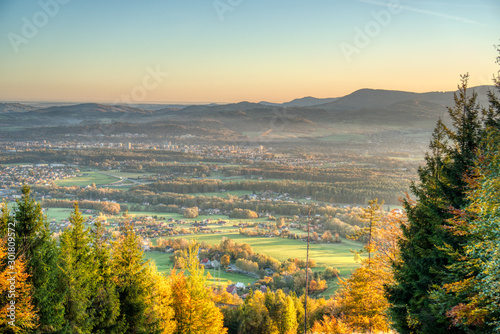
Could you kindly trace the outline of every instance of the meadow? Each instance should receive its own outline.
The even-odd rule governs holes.
[[[227,233],[175,236],[169,238],[182,238],[196,240],[199,242],[205,242],[209,244],[219,244],[223,236],[230,238],[239,243],[246,243],[250,244],[256,253],[262,253],[282,261],[292,258],[294,259],[305,260],[307,244],[303,241],[283,238],[251,237],[247,237],[236,232]],[[350,240],[342,239],[342,243],[336,244],[310,244],[309,257],[315,260],[317,264],[313,271],[321,271],[328,267],[338,268],[341,278],[345,278],[349,277],[353,270],[361,265],[354,260],[354,255],[350,250],[361,250],[362,244]],[[145,257],[155,262],[159,271],[168,274],[173,267],[173,263],[170,259],[171,254],[156,252],[145,252]],[[248,286],[257,279],[242,274],[232,273],[227,273],[221,270],[220,273],[220,283],[225,284],[241,282]],[[317,296],[328,298],[335,293],[339,286],[338,279],[328,280],[328,289]],[[217,285],[219,272],[212,269],[209,273],[213,277],[207,281]]]
[[[206,274],[210,271],[211,278],[207,280],[208,284],[218,284],[219,282],[222,284],[228,284],[240,282],[244,283],[246,285],[253,283],[256,279],[252,277],[245,275],[237,273],[227,273],[221,269],[220,272],[220,281],[219,278],[219,270],[209,269],[211,270],[206,270]],[[167,275],[168,275],[173,268],[173,263],[170,259],[171,254],[159,252],[145,252],[144,254],[146,260],[154,261],[158,271]]]
[[[83,187],[92,185],[94,183],[96,186],[105,185],[119,181],[119,178],[106,175],[97,172],[91,171],[82,171],[82,176],[78,176],[73,178],[69,178],[55,181],[55,184],[59,186],[76,186]]]
[[[199,242],[205,242],[212,245],[220,243],[222,237],[227,237],[238,243],[248,243],[256,253],[261,253],[270,256],[279,260],[284,261],[290,258],[294,259],[305,260],[307,244],[303,241],[284,238],[254,237],[248,237],[237,232],[223,233],[213,234],[206,234],[175,236],[167,238],[181,238],[195,240]],[[354,261],[354,255],[351,250],[359,250],[363,247],[361,243],[348,240],[342,238],[342,243],[322,244],[310,244],[309,257],[316,261],[317,267],[313,271],[323,270],[327,267],[333,267],[338,269],[342,277],[348,277],[351,272],[360,265]]]

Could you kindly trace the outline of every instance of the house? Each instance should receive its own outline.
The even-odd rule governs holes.
[[[232,285],[230,287],[229,285],[226,289],[227,292],[231,294],[235,294],[237,293],[237,289],[236,286]]]
[[[216,260],[212,260],[214,261],[211,261],[211,266],[214,268],[219,268],[220,266],[220,262]]]
[[[205,266],[206,267],[212,266],[211,265],[211,261],[208,259],[206,258],[201,261],[201,265]]]

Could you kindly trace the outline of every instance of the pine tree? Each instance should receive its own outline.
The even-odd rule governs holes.
[[[147,310],[147,300],[149,292],[147,285],[149,283],[146,278],[147,267],[143,255],[139,238],[135,233],[132,225],[126,222],[122,229],[119,239],[113,243],[112,263],[119,299],[120,311],[115,329],[117,331],[125,330],[125,333],[147,333],[145,330],[147,323],[144,315]]]
[[[487,129],[479,154],[474,178],[469,179],[470,190],[468,194],[469,205],[462,210],[455,210],[456,216],[451,221],[451,229],[456,235],[467,237],[467,243],[458,251],[448,248],[449,254],[456,260],[450,267],[452,280],[433,293],[433,298],[439,303],[446,305],[447,315],[451,320],[454,326],[470,333],[491,333],[500,331],[500,311],[498,307],[500,303],[500,251],[498,246],[500,242],[500,200],[498,196],[498,190],[500,186],[500,154],[498,150],[498,144],[500,140],[500,128],[491,127]]]
[[[89,231],[85,229],[83,218],[76,202],[74,204],[74,210],[70,215],[69,219],[71,226],[63,232],[60,238],[60,264],[61,274],[59,282],[61,285],[61,290],[64,297],[63,304],[65,309],[64,316],[64,324],[63,333],[90,333],[93,328],[93,313],[91,308],[92,298],[96,289],[96,269],[95,262],[90,245],[91,241]]]
[[[442,307],[431,300],[429,290],[447,283],[449,271],[446,267],[454,261],[443,247],[448,245],[456,250],[467,241],[463,238],[455,236],[446,228],[448,219],[452,218],[451,208],[461,209],[466,203],[466,188],[465,177],[470,173],[475,157],[475,152],[481,137],[481,128],[480,111],[476,101],[477,96],[474,92],[468,96],[467,87],[468,75],[462,78],[458,94],[455,94],[455,108],[447,108],[452,121],[452,128],[448,128],[443,122],[439,121],[433,134],[430,146],[431,152],[425,156],[426,165],[419,169],[420,185],[411,185],[411,190],[417,198],[416,204],[406,199],[404,203],[408,218],[408,225],[402,225],[403,238],[400,242],[401,261],[394,266],[396,283],[390,286],[388,290],[392,316],[397,330],[401,333],[409,333],[415,331],[422,333],[447,333],[451,324]]]
[[[64,309],[62,303],[62,296],[58,290],[58,282],[59,272],[57,264],[58,258],[58,250],[54,241],[51,237],[47,222],[44,217],[41,208],[30,195],[30,188],[23,184],[22,191],[22,197],[16,201],[17,205],[14,209],[13,219],[16,226],[16,237],[17,257],[24,257],[26,262],[26,272],[29,276],[28,283],[32,285],[34,290],[33,299],[34,306],[39,318],[39,325],[38,330],[42,332],[47,332],[56,331],[60,329],[63,323],[63,317]]]
[[[122,331],[116,322],[120,311],[120,303],[117,289],[113,264],[111,257],[110,246],[106,237],[104,228],[98,220],[90,232],[92,256],[95,262],[96,269],[94,290],[93,294],[91,307],[93,314],[93,331],[96,333],[119,333]]]
[[[495,91],[488,91],[489,108],[484,112],[486,116],[486,122],[485,120],[487,126],[492,127],[500,128],[500,101],[499,96],[495,95]],[[492,78],[495,85],[497,92],[500,92],[500,73],[496,73],[498,74]],[[497,51],[499,54],[496,59],[496,63],[500,65],[500,45],[497,45]]]

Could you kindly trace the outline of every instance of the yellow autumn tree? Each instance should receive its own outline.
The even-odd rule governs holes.
[[[353,332],[351,328],[346,324],[340,320],[333,316],[329,317],[325,315],[322,321],[316,321],[313,326],[311,330],[313,334],[328,333],[344,334],[348,334]]]
[[[36,328],[38,324],[38,316],[35,311],[32,299],[33,288],[27,281],[29,276],[26,272],[26,265],[23,257],[16,258],[14,263],[9,263],[7,248],[5,246],[9,238],[3,237],[0,241],[0,256],[1,262],[0,283],[0,333],[26,333]]]
[[[206,286],[206,278],[204,275],[204,268],[200,266],[197,256],[198,252],[198,248],[192,245],[184,253],[185,262],[190,276],[185,276],[183,272],[176,273],[173,269],[169,277],[172,289],[172,305],[174,312],[174,318],[177,327],[174,333],[179,334],[193,334],[197,333],[202,334],[223,334],[227,333],[227,329],[223,327],[223,315],[211,298],[211,293]]]
[[[146,301],[146,307],[145,317],[147,318],[147,322],[156,330],[155,333],[164,334],[170,334],[175,332],[176,327],[176,323],[174,319],[174,310],[172,306],[172,289],[170,283],[165,276],[159,273],[155,265],[150,262],[145,273],[150,283],[149,289],[150,293]]]
[[[362,266],[354,271],[350,278],[346,280],[340,280],[341,288],[336,297],[338,300],[338,306],[335,313],[343,314],[345,323],[355,331],[364,332],[368,332],[389,331],[389,319],[387,313],[389,303],[385,297],[385,293],[383,285],[384,279],[383,275],[375,270]]]
[[[390,304],[386,297],[385,287],[391,284],[394,280],[391,266],[399,261],[398,241],[401,237],[401,231],[400,226],[406,224],[406,217],[402,214],[394,212],[375,224],[371,224],[370,241],[365,247],[366,251],[371,254],[371,258],[362,261],[362,266],[354,271],[350,277],[344,280],[340,279],[340,287],[335,296],[335,303],[330,317],[325,317],[322,321],[316,322],[314,329],[318,332],[334,333],[367,332],[382,332],[390,330],[390,322],[388,311]]]

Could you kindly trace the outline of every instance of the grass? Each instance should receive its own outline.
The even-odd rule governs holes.
[[[110,170],[105,172],[106,174],[110,174],[117,177],[118,178],[131,178],[133,179],[142,178],[148,177],[155,174],[151,173],[142,173],[126,172],[122,172],[118,170]]]
[[[219,244],[223,236],[233,239],[236,243],[247,243],[252,246],[255,252],[265,254],[281,261],[287,260],[289,258],[297,258],[304,261],[306,257],[306,243],[302,241],[282,238],[248,237],[235,232],[229,233],[191,235],[168,237],[171,238],[179,238],[192,239],[209,244]],[[342,240],[343,242],[339,244],[310,244],[309,256],[316,261],[317,265],[316,270],[323,270],[327,267],[333,267],[339,269],[341,277],[346,277],[350,275],[352,271],[360,265],[354,261],[354,256],[349,249],[358,250],[363,246],[359,243],[348,240]]]
[[[49,222],[53,220],[60,221],[69,218],[70,214],[73,210],[74,209],[66,208],[45,208],[45,213]],[[86,214],[82,214],[83,217],[86,218],[91,215]]]
[[[147,260],[151,260],[155,262],[156,265],[159,272],[168,274],[173,267],[173,263],[170,259],[171,254],[158,252],[144,252],[145,257]]]
[[[154,252],[145,252],[144,254],[146,259],[154,261],[159,272],[169,274],[173,268],[173,264],[170,258],[171,254],[166,253]],[[237,273],[227,273],[221,269],[220,274],[220,283],[225,284],[240,282],[244,283],[245,285],[253,283],[256,279],[252,277],[245,275]],[[205,271],[206,273],[209,271],[212,278],[207,280],[208,284],[217,284],[219,281],[219,271],[211,269]]]
[[[104,185],[112,183],[119,181],[119,177],[113,177],[96,172],[89,171],[87,172],[82,172],[82,176],[78,176],[73,178],[69,178],[62,180],[55,181],[55,184],[59,186],[78,186],[83,187],[94,184],[95,182],[96,186],[100,185]]]

